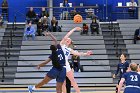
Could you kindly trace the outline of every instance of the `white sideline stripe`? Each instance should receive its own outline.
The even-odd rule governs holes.
[[[17,72],[25,71],[49,71],[52,67],[53,66],[49,66],[45,67],[42,67],[38,70],[37,67],[17,67]],[[99,71],[110,70],[110,66],[83,66],[84,71],[94,71],[92,70]]]
[[[111,78],[85,78],[87,79],[83,78],[76,78],[76,82],[79,83],[113,83],[113,79]],[[44,78],[40,79],[14,79],[14,84],[36,84],[42,80]],[[49,84],[52,83],[56,83],[56,80],[54,79],[50,81]]]
[[[86,78],[91,77],[111,77],[111,72],[74,72],[74,77],[88,77]],[[29,72],[31,73],[16,73],[15,77],[16,76],[18,78],[19,78],[22,77],[20,78],[25,77],[44,77],[46,74],[46,72],[39,72],[33,73]]]

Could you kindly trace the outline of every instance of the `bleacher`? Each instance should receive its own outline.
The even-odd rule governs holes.
[[[82,69],[80,72],[75,72],[74,75],[79,86],[109,86],[113,84],[112,74],[112,70],[114,71],[116,67],[114,67],[116,63],[117,61],[118,63],[118,57],[115,56],[115,53],[116,49],[112,46],[113,41],[111,40],[113,40],[112,35],[110,38],[108,33],[107,35],[108,30],[106,27],[101,26],[101,27],[103,31],[97,36],[98,35],[91,36],[90,34],[86,36],[87,35],[80,35],[80,31],[76,31],[70,36],[74,42],[76,46],[76,50],[85,52],[88,50],[92,50],[94,54],[88,57],[80,57],[80,62]],[[9,67],[5,67],[5,71],[10,73],[15,72],[11,74],[7,74],[5,81],[6,80],[11,79],[10,84],[25,86],[26,86],[30,84],[35,84],[42,80],[45,75],[49,70],[52,66],[51,62],[44,67],[43,67],[39,70],[35,67],[44,60],[48,58],[48,57],[51,52],[49,49],[49,45],[51,44],[51,40],[49,37],[41,36],[36,36],[36,38],[33,42],[32,40],[27,41],[23,41],[22,40],[21,48],[19,43],[14,44],[15,47],[11,48],[11,51],[13,51],[13,55],[10,56],[14,56],[9,59]],[[130,26],[130,25],[128,26],[132,28],[127,28],[128,22],[125,23],[124,20],[119,20],[116,26],[116,28],[119,22],[120,33],[117,29],[116,35],[118,36],[120,49],[121,48],[126,49],[126,53],[129,55],[127,59],[135,62],[139,63],[140,59],[139,58],[140,54],[139,47],[139,40],[136,45],[132,42],[135,29],[139,26],[135,27],[134,25]],[[59,41],[63,38],[66,33],[74,27],[78,26],[82,27],[82,24],[73,24],[73,20],[59,20],[59,25],[61,26],[62,24],[62,32],[52,32],[52,34],[56,36],[57,40]],[[53,80],[47,85],[44,86],[50,86],[55,86],[57,81]],[[89,25],[91,21],[89,20],[85,20],[83,21]],[[14,50],[15,51],[19,51],[21,52],[15,54]],[[13,38],[13,39],[16,43],[17,38]],[[19,28],[17,29],[23,30],[23,27]],[[14,33],[17,35],[19,33],[18,31]],[[132,24],[137,24],[138,22],[133,21],[135,22]],[[4,30],[1,29],[3,34],[4,36]],[[128,30],[124,30],[125,26]],[[13,61],[17,61],[17,63],[13,63]],[[123,36],[121,40],[121,35]],[[132,23],[132,21],[129,22]],[[15,46],[18,45],[18,47]],[[113,67],[110,66],[113,65]],[[8,84],[8,82],[5,83]],[[99,23],[102,24],[104,23]]]
[[[0,82],[1,80],[0,84],[4,86],[3,84],[13,84],[13,78],[14,80],[17,64],[17,62],[19,54],[20,47],[22,39],[23,32],[24,28],[19,25],[22,25],[20,24],[16,24],[17,29],[14,31],[13,32],[13,27],[12,25],[14,24],[7,23],[7,25],[5,29],[4,27],[5,31],[3,33],[3,35],[4,33],[3,38],[1,42],[1,49],[0,53],[1,55],[0,60],[1,58],[0,63],[3,63],[1,64],[0,65],[1,66],[0,73]],[[19,27],[20,26],[20,29]]]
[[[5,30],[4,28],[0,28],[0,44],[1,46],[1,42],[3,39],[4,34]]]
[[[130,19],[128,20],[118,20],[118,21],[120,28],[121,31],[123,35],[124,41],[126,45],[127,51],[128,49],[128,53],[130,56],[131,62],[135,62],[139,64],[140,64],[140,50],[139,52],[140,48],[139,45],[140,47],[140,40],[137,40],[137,44],[133,44],[135,43],[133,42],[135,30],[139,28],[140,27],[139,23],[140,25],[140,20],[134,19]]]
[[[94,54],[89,57],[80,57],[80,63],[82,67],[82,71],[78,72],[75,72],[74,75],[79,86],[96,86],[104,84],[112,84],[113,82],[113,80],[111,76],[110,68],[109,64],[108,57],[106,54],[106,51],[104,43],[103,36],[102,35],[96,36],[81,36],[79,31],[77,31],[73,33],[71,37],[74,42],[74,43],[76,46],[76,50],[85,52],[88,50],[92,50]],[[49,47],[51,43],[51,41],[49,37],[41,36],[37,36],[35,40],[36,41],[22,41],[22,45],[20,51],[19,59],[17,68],[17,72],[15,75],[14,84],[27,85],[31,84],[35,84],[41,80],[42,80],[45,75],[49,70],[52,66],[52,64],[50,63],[40,69],[41,70],[36,69],[36,66],[44,60],[48,58],[48,57],[51,52],[49,49]],[[74,27],[78,26],[82,27],[82,24],[73,24],[73,22],[72,20],[62,21],[59,21],[59,25],[62,25],[62,32],[54,32],[51,34],[55,35],[59,42],[62,39],[67,32],[69,30],[73,28]],[[55,86],[56,84],[55,80],[53,80],[47,85],[44,86]],[[84,20],[85,23],[90,24],[91,21],[89,20]]]

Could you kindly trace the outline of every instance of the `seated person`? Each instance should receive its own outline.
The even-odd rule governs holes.
[[[1,0],[2,2],[1,8],[2,12],[1,10],[2,14],[2,16],[7,19],[6,20],[6,21],[10,21],[8,19],[8,5],[9,7],[8,2],[7,0]],[[4,19],[4,20],[5,20],[6,19]]]
[[[76,55],[72,55],[72,59],[71,57],[73,65],[73,67],[75,72],[78,72],[80,68],[80,57]]]
[[[80,34],[86,34],[87,36],[88,33],[88,29],[89,31],[88,25],[85,23],[83,23],[83,32]]]
[[[35,33],[36,33],[35,29],[32,25],[32,22],[29,22],[28,26],[25,28],[24,37],[25,40],[28,40],[28,36],[32,36],[32,40],[36,39],[35,38]]]
[[[52,17],[51,24],[51,31],[54,32],[58,32],[58,22],[55,17]]]
[[[37,30],[38,36],[41,36],[43,31],[43,25],[41,21],[41,19],[40,19],[37,24]]]
[[[43,31],[50,30],[50,19],[47,17],[45,16],[41,18],[41,21],[43,25]]]
[[[48,10],[47,12],[43,6],[42,9],[42,10],[40,14],[40,18],[45,16],[48,17],[49,17],[49,15]]]
[[[95,17],[92,21],[91,25],[90,23],[91,34],[93,34],[95,31],[98,35],[99,33],[99,25],[96,20],[96,19]]]
[[[72,21],[74,17],[77,13],[76,8],[73,9],[75,10],[71,10],[70,14],[71,16]]]
[[[140,26],[138,30],[137,28],[134,35],[134,44],[136,44],[136,40],[140,40]]]
[[[86,19],[90,19],[97,18],[97,17],[94,12],[94,9],[90,8],[89,9],[85,9],[86,14],[87,12]]]
[[[131,0],[130,4],[129,2],[129,7],[128,12],[130,16],[130,17],[134,17],[135,11],[136,10],[135,6],[137,6],[137,3],[133,1],[135,0]]]
[[[27,13],[26,15],[26,19],[28,23],[31,21],[34,23],[36,20],[36,14],[33,9],[33,7],[30,7],[30,9]]]
[[[3,23],[3,18],[1,14],[0,17],[0,26],[2,26],[4,22]]]

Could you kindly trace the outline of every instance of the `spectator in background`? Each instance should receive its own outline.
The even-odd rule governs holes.
[[[137,28],[134,35],[134,44],[136,44],[136,41],[139,40],[140,40],[140,26],[138,30]]]
[[[48,11],[45,10],[45,7],[42,7],[42,10],[40,14],[40,18],[45,16],[48,17],[49,17],[49,15]]]
[[[76,55],[72,55],[72,59],[71,57],[73,65],[73,67],[75,72],[78,72],[80,68],[80,56]]]
[[[31,21],[34,23],[36,20],[36,14],[33,9],[33,7],[30,7],[30,9],[26,14],[26,19],[28,23]]]
[[[80,68],[80,56],[76,55],[72,55],[71,57],[72,65],[73,63],[73,68],[75,72],[78,72]],[[71,41],[71,44],[68,46],[72,49],[75,49],[77,47],[74,45],[74,41]]]
[[[134,0],[130,0],[132,1],[129,3],[129,9],[128,10],[130,17],[134,17],[135,12],[136,8],[135,8],[137,5],[136,1],[135,3]]]
[[[5,15],[7,22],[8,20],[8,4],[7,0],[3,0],[2,5],[2,16],[4,17]]]
[[[40,19],[37,24],[37,30],[38,36],[41,36],[43,31],[43,26],[41,20],[42,19]]]
[[[40,19],[39,14],[36,14],[35,23],[37,24],[38,23]]]
[[[69,7],[71,6],[68,4],[68,0],[64,0],[63,7],[66,7],[64,8],[63,9],[63,14],[62,15],[64,20],[68,20],[69,13],[68,8]]]
[[[0,17],[0,26],[2,26],[4,22],[3,23],[3,18],[1,14]]]
[[[50,19],[47,17],[45,16],[41,18],[41,21],[43,25],[43,31],[47,31],[46,30],[50,31]]]
[[[99,25],[96,20],[96,18],[94,18],[93,20],[92,18],[92,23],[90,24],[91,34],[93,35],[95,31],[98,35],[99,33]]]
[[[87,9],[85,9],[86,14],[87,12],[86,19],[90,19],[97,18],[97,17],[94,13],[95,10],[91,8]]]
[[[36,39],[35,38],[35,34],[36,32],[34,27],[33,27],[31,22],[29,22],[28,26],[25,28],[24,37],[25,40],[28,40],[28,36],[32,36],[32,40]]]
[[[80,34],[84,34],[88,35],[88,32],[89,28],[87,24],[85,23],[83,23],[83,32]]]
[[[71,16],[72,21],[74,17],[77,13],[76,8],[73,9],[75,10],[71,10],[70,14]]]
[[[55,17],[52,17],[51,24],[51,31],[54,32],[58,32],[58,22]]]

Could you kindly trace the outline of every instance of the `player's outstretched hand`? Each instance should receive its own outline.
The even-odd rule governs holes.
[[[81,31],[82,29],[79,27],[78,27],[73,28],[77,31]]]
[[[46,36],[50,36],[51,33],[49,32],[44,32],[45,37]]]
[[[40,66],[38,64],[37,69],[40,69]]]
[[[93,53],[94,52],[90,51],[85,52],[87,53],[87,56],[89,56],[93,54]]]
[[[116,78],[116,75],[114,73],[112,77],[115,78]]]

